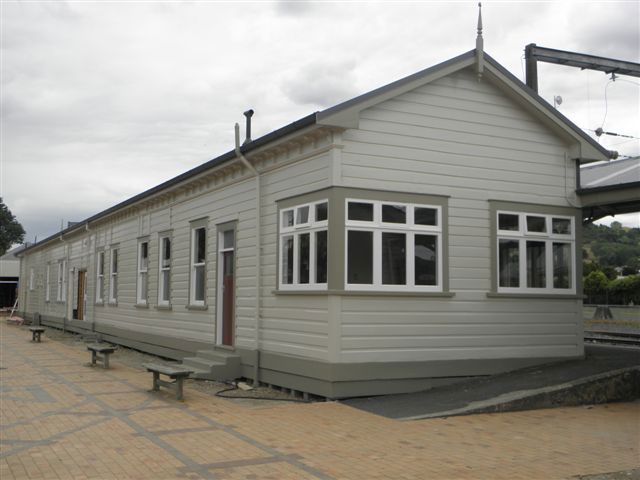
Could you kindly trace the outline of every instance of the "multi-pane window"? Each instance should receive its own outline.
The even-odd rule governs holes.
[[[103,303],[104,287],[104,273],[105,252],[100,250],[97,254],[96,277],[96,303]]]
[[[158,305],[168,306],[170,303],[170,282],[171,260],[171,237],[165,236],[160,238],[159,270],[158,293]]]
[[[205,306],[206,260],[206,231],[205,227],[197,227],[192,229],[191,238],[191,268],[190,291],[190,304],[194,306]]]
[[[529,293],[575,293],[575,241],[573,217],[519,212],[497,211],[497,244],[498,292]]]
[[[47,264],[46,269],[45,291],[45,301],[48,302],[50,301],[50,264]]]
[[[363,290],[442,291],[442,223],[440,206],[352,199],[346,199],[345,287],[351,290]]]
[[[142,305],[147,305],[148,279],[149,247],[148,241],[143,241],[138,243],[138,256],[137,295],[137,304]]]
[[[280,288],[290,289],[326,288],[328,271],[327,257],[328,245],[328,203],[325,199],[317,202],[300,205],[292,208],[280,210]]]
[[[118,288],[118,249],[114,248],[111,249],[110,266],[109,296],[109,303],[115,304],[117,302]]]
[[[62,302],[66,301],[66,260],[58,260],[57,281],[57,298],[56,296],[57,301]]]

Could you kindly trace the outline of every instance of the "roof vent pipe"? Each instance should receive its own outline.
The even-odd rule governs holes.
[[[243,145],[244,145],[251,142],[252,141],[251,136],[251,118],[254,113],[254,109],[250,109],[246,111],[245,110],[244,114],[246,118],[246,137],[243,143]]]

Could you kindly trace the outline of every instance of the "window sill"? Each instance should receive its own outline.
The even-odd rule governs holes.
[[[134,304],[135,308],[144,309],[148,309],[149,307],[149,305],[145,303],[146,304],[138,303]]]
[[[172,309],[172,305],[157,305],[154,307],[156,310],[160,310],[171,311]]]
[[[451,292],[420,292],[412,291],[408,292],[398,291],[379,291],[365,290],[365,291],[349,290],[273,290],[271,294],[278,295],[312,295],[316,296],[321,295],[358,296],[389,296],[412,297],[445,298],[450,298],[455,296],[455,293]]]
[[[584,299],[584,295],[570,294],[563,294],[543,293],[539,294],[535,293],[502,293],[490,292],[485,295],[489,298],[505,298],[538,299],[570,299],[579,300]]]
[[[100,301],[98,301],[93,304],[96,306],[103,306],[105,305],[104,302]]]
[[[110,306],[116,306],[116,307],[118,306],[118,302],[116,301],[109,301],[108,304]]]
[[[208,306],[206,305],[188,305],[185,307],[187,310],[200,311],[204,311],[208,310]]]

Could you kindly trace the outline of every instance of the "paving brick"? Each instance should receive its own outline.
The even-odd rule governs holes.
[[[567,479],[575,476],[639,468],[640,460],[640,403],[630,403],[436,419],[407,422],[385,419],[335,402],[308,404],[265,403],[261,409],[242,402],[215,397],[186,387],[184,402],[177,402],[169,392],[150,392],[150,374],[119,363],[115,354],[110,371],[88,368],[84,345],[59,342],[50,338],[38,345],[27,341],[22,327],[0,325],[0,379],[2,386],[0,394],[0,479],[208,479],[417,479],[429,478],[494,479]]]

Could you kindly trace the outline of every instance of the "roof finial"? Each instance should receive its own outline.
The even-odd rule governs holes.
[[[482,76],[483,72],[484,62],[483,45],[482,28],[481,4],[479,1],[478,6],[479,10],[478,15],[477,33],[476,44],[476,70],[478,77],[478,81],[481,81]]]

